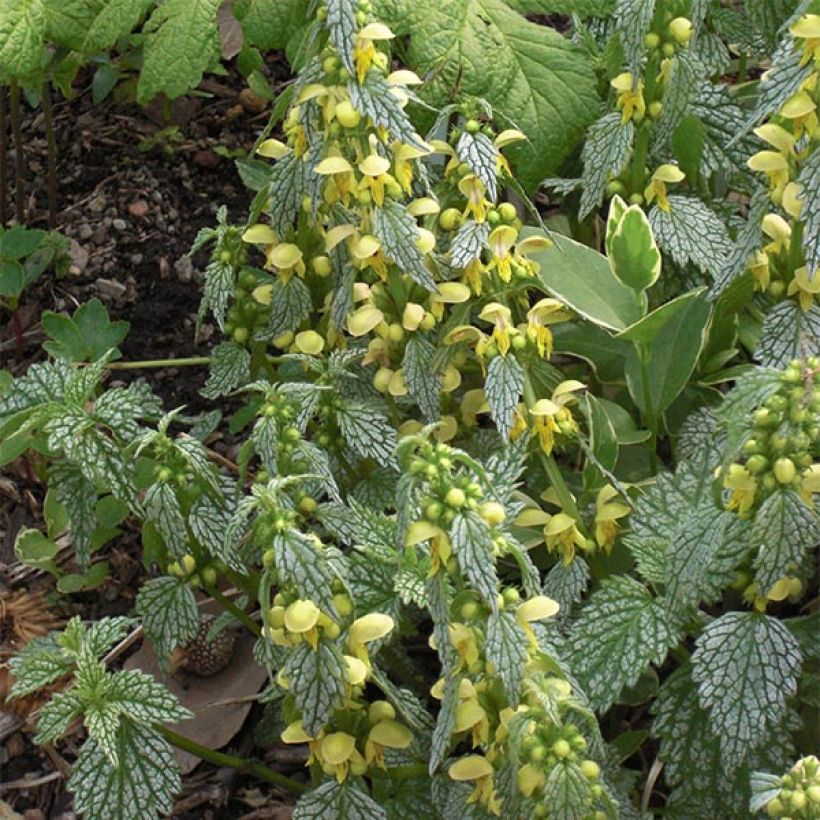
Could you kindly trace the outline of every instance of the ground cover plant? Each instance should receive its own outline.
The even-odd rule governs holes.
[[[67,313],[43,312],[43,356],[0,375],[0,462],[39,490],[39,521],[14,533],[16,558],[54,579],[49,605],[3,590],[0,617],[14,649],[4,667],[5,707],[27,715],[37,745],[65,750],[74,811],[86,818],[169,816],[182,785],[176,748],[289,797],[294,818],[511,817],[820,817],[820,763],[817,759],[817,577],[820,410],[820,151],[820,4],[759,1],[735,6],[673,0],[568,3],[465,0],[450,4],[331,0],[233,4],[237,21],[277,35],[245,34],[251,48],[279,46],[287,30],[293,78],[272,104],[268,123],[237,169],[250,193],[248,214],[220,209],[190,250],[206,262],[197,331],[210,321],[219,331],[209,356],[158,362],[121,360],[128,327],[95,299]],[[188,45],[215,55],[216,9],[197,4],[202,31],[184,22],[194,5],[139,3],[116,22],[145,36],[139,83],[152,83],[151,40],[180,25],[191,34],[178,51],[190,74],[164,64],[152,89],[173,97],[193,87],[214,61],[191,62]],[[235,668],[253,681],[253,741],[246,755],[197,742],[185,730],[209,717],[188,706],[186,688]],[[21,0],[0,15],[0,78],[12,77],[21,42],[60,54],[48,2]],[[52,248],[35,275],[60,258],[58,237],[13,226],[0,236],[0,280],[21,283],[3,296],[14,310],[42,242]],[[207,368],[205,412],[167,406],[145,377],[111,384],[111,377],[170,366]],[[142,568],[117,614],[88,618],[81,605],[89,591],[111,589],[109,550],[131,532]],[[140,639],[152,650],[152,665],[119,662]],[[262,760],[267,749],[296,748],[286,766]],[[85,2],[83,25],[108,9]],[[533,15],[559,15],[561,34]],[[114,46],[114,28],[92,51]]]

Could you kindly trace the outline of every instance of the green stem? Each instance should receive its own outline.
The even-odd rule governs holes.
[[[745,52],[741,52],[739,58],[737,76],[737,82],[742,83],[746,81],[747,70],[748,54]]]
[[[650,462],[653,472],[657,472],[658,465],[657,454],[657,421],[652,404],[651,393],[649,383],[649,355],[644,345],[637,343],[636,348],[638,357],[640,362],[642,387],[644,406],[644,421],[651,434],[650,443]]]
[[[186,358],[149,360],[137,361],[122,361],[112,362],[107,365],[107,369],[114,370],[146,369],[153,368],[191,366],[199,366],[208,365],[211,361],[211,357],[188,357]]]
[[[204,588],[212,598],[219,603],[222,608],[229,612],[238,620],[256,637],[261,637],[261,628],[250,616],[226,597],[219,590],[212,586],[205,584]]]
[[[180,749],[216,765],[235,769],[284,788],[290,791],[302,793],[308,790],[309,786],[272,770],[256,760],[236,756],[214,750],[200,744],[163,726],[156,726],[159,733],[170,743]]]
[[[632,193],[639,193],[642,195],[646,185],[646,174],[645,170],[647,161],[650,139],[650,129],[645,122],[638,126],[635,141],[634,153],[631,165],[631,186]]]
[[[54,127],[53,109],[51,95],[51,89],[49,83],[45,82],[42,89],[42,101],[47,144],[47,189],[48,225],[50,229],[56,228],[57,222],[57,157],[58,153]]]
[[[416,763],[388,768],[387,770],[373,769],[367,773],[373,779],[407,780],[416,778],[427,777],[429,773],[428,766],[423,763]]]
[[[22,130],[21,102],[20,97],[20,88],[17,81],[11,81],[11,103],[10,107],[12,134],[14,142],[15,156],[15,197],[16,219],[21,225],[25,224],[24,203],[24,190],[25,164]]]

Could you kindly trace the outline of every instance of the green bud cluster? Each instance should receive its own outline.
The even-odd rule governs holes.
[[[800,759],[789,772],[780,778],[781,789],[766,805],[765,810],[768,817],[787,818],[794,820],[817,820],[820,816],[820,762],[816,756],[809,756]]]
[[[180,558],[169,563],[166,569],[168,574],[187,581],[192,587],[197,588],[215,585],[221,572],[226,568],[220,561],[212,561],[198,562],[194,555],[187,553]]]
[[[234,302],[227,312],[227,319],[224,327],[225,335],[238,344],[245,345],[249,344],[255,334],[262,330],[268,323],[270,308],[256,300],[253,296],[253,291],[261,282],[256,272],[250,268],[244,268],[239,275],[234,293]]]

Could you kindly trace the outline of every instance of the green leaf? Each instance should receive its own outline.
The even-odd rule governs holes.
[[[453,554],[457,558],[461,571],[469,583],[493,612],[497,611],[498,580],[493,556],[492,535],[487,524],[473,511],[459,512],[452,523],[449,531]]]
[[[194,717],[188,709],[181,706],[177,698],[163,685],[150,676],[138,670],[121,670],[110,675],[107,682],[105,697],[107,703],[113,706],[120,713],[138,723],[149,724],[163,722],[174,722]]]
[[[485,649],[486,657],[494,666],[495,674],[500,678],[510,705],[514,708],[518,705],[521,685],[528,656],[527,651],[527,636],[510,611],[490,615],[487,626]]]
[[[144,104],[162,91],[169,99],[174,99],[197,87],[209,66],[219,59],[221,49],[216,14],[221,0],[167,0],[157,7],[144,27],[145,41],[142,67],[137,88],[137,100]]]
[[[349,446],[362,458],[372,458],[384,466],[395,466],[395,451],[398,441],[396,433],[380,410],[367,404],[356,402],[347,402],[337,411],[337,419],[342,435]]]
[[[21,697],[47,686],[70,673],[74,665],[73,657],[64,652],[57,640],[56,633],[45,637],[36,637],[31,640],[15,655],[10,659],[9,664],[14,680],[11,697]]]
[[[649,213],[649,220],[659,247],[671,256],[678,265],[683,266],[690,262],[716,278],[722,273],[732,246],[726,227],[719,217],[700,200],[676,194],[668,197],[670,208],[668,212],[655,205]]]
[[[813,150],[806,159],[798,178],[798,183],[801,187],[801,199],[803,203],[800,215],[803,225],[803,242],[806,266],[810,277],[820,275],[820,217],[820,152]]]
[[[183,646],[196,635],[199,625],[198,607],[192,591],[188,584],[180,579],[168,576],[148,580],[139,591],[136,602],[136,611],[141,617],[145,633],[154,644],[157,656],[162,660],[166,659],[176,646]]]
[[[584,128],[598,114],[598,102],[592,68],[581,51],[551,29],[528,21],[499,0],[455,0],[446,4],[434,0],[421,0],[411,4],[401,21],[410,38],[407,60],[420,75],[433,77],[422,94],[434,104],[449,102],[453,91],[485,98],[498,114],[516,124],[529,138],[529,142],[507,152],[516,164],[520,181],[531,189],[556,170],[582,136]]]
[[[612,705],[624,687],[634,685],[644,668],[650,663],[661,664],[669,648],[677,643],[679,626],[668,611],[649,592],[643,585],[628,576],[620,575],[605,579],[581,613],[571,633],[572,668],[582,684],[595,709],[605,709]]]
[[[374,233],[381,241],[385,255],[397,264],[397,266],[415,282],[430,292],[436,292],[435,282],[425,263],[425,256],[416,243],[419,237],[418,227],[414,219],[398,201],[386,200],[383,207],[374,209],[374,220],[373,227]]]
[[[820,351],[820,307],[814,300],[807,311],[803,311],[799,304],[791,300],[787,300],[778,304],[767,313],[762,326],[754,357],[765,367],[784,368],[792,359],[818,355]]]
[[[111,322],[106,309],[99,299],[94,298],[77,309],[72,318],[46,310],[41,317],[43,327],[50,339],[42,345],[52,356],[74,362],[84,362],[97,360],[120,344],[128,333],[130,325],[127,321]]]
[[[331,568],[326,555],[317,547],[310,538],[295,530],[286,530],[282,535],[275,538],[273,547],[276,554],[276,567],[280,575],[280,580],[295,585],[301,599],[311,599],[322,611],[333,617],[337,616],[331,587],[337,576]]]
[[[611,336],[596,325],[585,322],[573,321],[563,323],[552,328],[554,353],[568,354],[582,359],[590,365],[600,381],[609,383],[623,381],[625,358],[631,348],[629,344]]]
[[[589,437],[589,448],[594,457],[596,463],[588,463],[584,469],[584,484],[586,488],[599,487],[609,482],[603,471],[612,471],[617,463],[619,450],[618,440],[613,425],[602,404],[592,394],[588,393],[584,397],[584,411],[588,421]]]
[[[23,528],[18,531],[14,544],[14,552],[17,559],[26,565],[52,572],[56,569],[54,560],[61,549],[55,542],[44,535],[37,529],[29,528]]]
[[[24,289],[24,280],[23,269],[20,263],[11,260],[7,261],[0,260],[0,296],[9,299],[15,299],[20,296]]]
[[[557,616],[559,620],[564,621],[570,616],[573,604],[581,601],[591,578],[589,567],[582,557],[576,556],[570,564],[565,564],[561,561],[555,564],[547,574],[543,584],[543,594],[557,601],[560,608]]]
[[[315,652],[308,643],[301,643],[289,654],[284,670],[288,678],[291,692],[301,715],[303,727],[307,733],[315,736],[330,722],[334,709],[340,708],[344,701],[346,685],[346,664],[337,645],[321,640]]]
[[[307,19],[305,5],[298,0],[236,0],[233,5],[234,16],[241,23],[245,46],[254,46],[264,50],[283,49],[289,45],[297,30],[304,25]]]
[[[700,705],[710,713],[712,733],[719,739],[723,766],[726,771],[733,771],[742,764],[750,753],[765,741],[768,729],[781,723],[786,713],[786,700],[796,693],[801,660],[798,642],[780,621],[764,615],[748,612],[729,612],[711,622],[696,640],[696,650],[692,656],[693,680],[698,684]]]
[[[35,72],[40,68],[46,24],[45,11],[42,0],[5,0],[0,9],[0,80],[22,79]]]
[[[564,237],[554,236],[554,246],[532,256],[540,264],[539,276],[550,293],[566,303],[587,320],[607,329],[620,331],[633,324],[641,318],[642,312],[636,293],[621,283],[614,275],[606,258],[587,246]],[[524,230],[521,235],[526,236],[537,234],[535,230]]]
[[[607,253],[612,271],[621,283],[638,292],[642,292],[657,281],[661,270],[661,257],[654,239],[647,217],[639,206],[631,205],[623,214],[616,217],[616,223],[613,230],[608,224],[606,241]],[[614,217],[611,210],[610,220]]]
[[[328,820],[328,818],[346,818],[346,820],[387,820],[388,815],[382,807],[350,780],[341,784],[334,780],[329,780],[301,797],[293,810],[293,820]]]
[[[61,2],[57,0],[45,0],[48,25],[48,37],[58,43],[86,56],[107,50],[115,44],[119,37],[132,31],[152,4],[151,0],[81,0],[73,2]]]
[[[28,229],[19,225],[0,232],[0,258],[17,261],[32,254],[38,247],[46,236],[45,231]]]
[[[123,720],[116,735],[116,750],[120,765],[112,766],[97,742],[91,738],[83,745],[73,766],[69,787],[74,792],[74,808],[88,820],[110,820],[113,816],[120,820],[148,820],[171,813],[174,796],[182,789],[175,756],[171,745],[152,729]]]
[[[34,742],[40,745],[53,742],[63,736],[75,718],[82,714],[86,705],[82,698],[78,696],[76,692],[70,690],[65,692],[58,692],[52,695],[51,699],[41,708],[37,716],[37,733],[34,738]]]
[[[638,352],[632,351],[626,361],[626,378],[630,393],[637,406],[643,411],[653,413],[656,417],[665,411],[684,388],[693,372],[704,344],[712,308],[711,304],[703,294],[698,293],[686,302],[683,308],[664,312],[665,321],[651,342],[645,344],[649,360],[646,371],[646,386]],[[651,405],[646,408],[646,397]],[[646,331],[656,328],[649,326]]]
[[[820,522],[816,513],[795,492],[781,489],[771,494],[756,512],[752,524],[751,539],[758,552],[753,563],[761,595],[765,595],[777,581],[787,575],[793,575],[801,564],[805,553],[820,542]]]
[[[550,817],[554,817],[558,820],[581,820],[588,815],[588,808],[591,797],[591,784],[578,765],[572,762],[561,761],[553,767],[548,776],[543,795],[543,804],[549,806]]]
[[[699,288],[676,297],[664,303],[634,324],[617,334],[616,338],[646,344],[651,344],[661,332],[665,332],[665,326],[681,311],[688,310],[692,301],[702,295],[705,289]]]
[[[700,118],[692,114],[686,114],[672,133],[671,144],[674,155],[687,178],[691,181],[697,181],[703,156],[703,150],[706,137],[705,127]]]
[[[286,281],[280,278],[275,281],[272,287],[270,303],[271,313],[268,325],[256,338],[262,340],[272,340],[284,333],[290,331],[295,331],[303,321],[309,317],[313,309],[313,305],[310,293],[305,283],[299,278],[295,276]]]
[[[229,393],[236,388],[245,384],[250,378],[250,364],[251,356],[247,349],[233,342],[222,342],[215,347],[212,352],[209,375],[206,383],[200,392],[205,398],[216,399]]]
[[[479,258],[483,249],[487,246],[490,225],[486,222],[479,223],[474,220],[465,220],[459,227],[450,244],[450,260],[453,268],[465,268],[472,261]]]
[[[491,360],[487,370],[487,375],[484,388],[493,420],[499,432],[504,439],[508,439],[513,426],[515,410],[520,400],[524,382],[524,370],[513,355],[503,356],[498,355]]]
[[[622,124],[620,112],[611,112],[606,114],[589,127],[581,154],[583,165],[583,188],[579,209],[579,219],[583,219],[602,203],[606,186],[610,179],[618,176],[625,167],[631,153],[634,136],[634,127],[631,121]]]
[[[436,372],[434,365],[436,350],[432,343],[418,334],[414,334],[409,340],[406,345],[402,367],[410,395],[414,398],[427,422],[432,423],[438,421],[440,416],[440,392],[442,379],[440,374]]]

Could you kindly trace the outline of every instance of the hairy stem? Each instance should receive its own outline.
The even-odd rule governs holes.
[[[205,589],[208,593],[220,606],[231,614],[238,620],[257,638],[261,636],[261,628],[249,615],[231,601],[217,589],[211,585],[205,585]]]
[[[57,222],[57,146],[54,128],[53,110],[50,85],[47,81],[43,85],[42,96],[43,110],[47,144],[47,193],[48,215],[48,225],[50,229],[55,229]]]
[[[304,792],[308,790],[309,786],[272,770],[260,762],[249,758],[243,758],[211,749],[196,742],[163,726],[156,726],[159,733],[170,743],[177,748],[195,755],[204,760],[219,766],[231,768],[254,776],[262,780],[294,792]]]
[[[193,357],[173,359],[165,359],[134,361],[130,362],[126,361],[112,362],[107,365],[107,369],[114,370],[146,369],[168,367],[197,366],[209,365],[211,357],[204,357]]]
[[[10,106],[11,122],[15,153],[15,205],[17,221],[21,224],[25,222],[24,205],[24,182],[25,170],[21,115],[20,87],[16,80],[11,82],[11,102]]]

